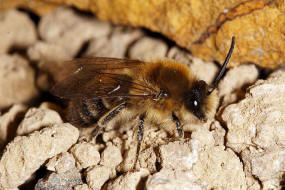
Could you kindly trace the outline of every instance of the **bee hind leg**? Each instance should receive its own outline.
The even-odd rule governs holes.
[[[179,119],[173,112],[172,114],[172,118],[174,122],[176,125],[177,130],[179,137],[183,137],[183,131],[180,120]]]
[[[140,115],[139,119],[140,119],[138,130],[138,134],[137,139],[138,140],[136,152],[136,156],[133,169],[136,169],[136,165],[138,160],[139,155],[141,146],[141,143],[143,139],[143,135],[144,123],[145,114],[141,114],[143,115]]]
[[[110,110],[107,114],[106,113],[104,117],[103,115],[103,118],[99,120],[97,127],[92,131],[91,135],[96,138],[96,137],[101,129],[102,127],[103,126],[104,126],[111,120],[117,116],[121,111],[129,106],[129,104],[127,103],[123,103]]]

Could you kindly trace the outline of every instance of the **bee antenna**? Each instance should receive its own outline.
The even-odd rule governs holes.
[[[207,96],[211,94],[217,86],[218,83],[224,74],[226,70],[226,67],[228,63],[234,49],[235,43],[235,36],[233,36],[232,39],[231,45],[224,62],[220,71],[212,84],[209,89],[207,93]]]

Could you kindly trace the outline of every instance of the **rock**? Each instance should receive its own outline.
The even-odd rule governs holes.
[[[225,122],[228,129],[227,138],[227,146],[232,148],[236,152],[240,152],[247,147],[251,146],[265,149],[268,147],[275,146],[284,147],[285,143],[285,125],[284,127],[285,119],[285,109],[284,105],[285,97],[285,71],[281,70],[270,75],[267,80],[260,80],[248,89],[244,99],[236,104],[229,105],[224,111],[222,115],[222,118]]]
[[[130,48],[129,54],[130,58],[135,59],[140,59],[150,61],[154,61],[158,58],[164,58],[166,55],[168,49],[167,45],[164,41],[153,38],[147,37],[143,37],[134,43]]]
[[[73,190],[74,185],[75,186],[83,183],[81,179],[81,176],[79,171],[75,168],[67,171],[63,173],[52,173],[44,178],[39,180],[35,187],[35,190],[51,189],[54,190]]]
[[[156,172],[156,165],[157,157],[153,147],[151,147],[146,149],[142,151],[141,151],[139,156],[137,165],[141,166],[139,167],[141,168],[145,168],[149,170],[151,174],[152,173]]]
[[[73,156],[69,153],[68,152],[64,152],[64,153],[59,154],[50,159],[46,165],[46,167],[49,171],[53,171],[57,173],[63,173],[68,171],[69,170],[73,170],[71,169],[75,168],[75,160]]]
[[[72,147],[70,151],[76,160],[76,166],[80,169],[85,168],[96,165],[99,163],[100,159],[100,155],[95,145],[90,143],[84,142],[80,142]]]
[[[223,78],[220,82],[218,86],[218,93],[219,97],[223,98],[223,106],[233,103],[240,99],[244,96],[244,89],[250,85],[251,85],[257,80],[259,73],[257,69],[254,65],[250,64],[252,65],[243,65],[230,69]]]
[[[189,170],[191,169],[193,164],[197,162],[198,158],[198,142],[196,141],[188,141],[182,142],[184,141],[174,141],[176,142],[171,142],[165,145],[161,145],[159,148],[159,151],[161,159],[161,164],[162,168],[174,169],[179,170]]]
[[[224,146],[212,146],[203,151],[199,151],[198,160],[193,166],[193,173],[192,175],[196,178],[195,182],[203,184],[205,187],[202,189],[246,189],[246,184],[245,175],[243,171],[243,166],[239,159],[234,152],[229,149],[225,150]]]
[[[100,164],[104,166],[111,167],[109,168],[114,168],[121,163],[123,159],[122,160],[122,155],[120,149],[115,146],[109,144],[104,150],[102,153],[101,158]]]
[[[26,107],[24,105],[20,104],[16,104],[10,108],[8,112],[2,115],[0,115],[0,150],[2,150],[2,147],[8,140],[13,138],[16,132],[17,128],[17,127],[15,124],[19,118],[23,116],[25,111],[26,111]]]
[[[255,177],[255,179],[259,179],[259,181],[261,181],[263,189],[278,189],[280,186],[282,179],[282,173],[284,173],[285,167],[285,148],[283,147],[274,146],[269,149],[263,150],[262,149],[258,150],[253,148],[246,149],[242,152],[241,156],[243,161],[245,164],[245,169],[246,173],[250,176],[251,175]]]
[[[79,51],[83,44],[90,40],[94,38],[100,38],[109,34],[111,29],[108,23],[98,21],[92,18],[82,16],[78,16],[72,9],[68,8],[62,8],[57,9],[41,18],[39,25],[39,33],[42,39],[47,42],[51,44],[55,44],[63,48],[66,52],[65,54],[72,57],[76,55]],[[43,51],[39,51],[38,54],[43,53]],[[46,57],[49,55],[41,55]],[[54,50],[51,50],[46,53],[48,53]]]
[[[209,2],[190,0],[178,0],[170,2],[166,0],[150,1],[137,1],[130,4],[128,0],[100,1],[94,0],[88,1],[66,0],[52,0],[51,2],[66,4],[75,6],[82,10],[89,10],[98,16],[99,19],[108,20],[116,24],[120,24],[143,27],[147,28],[153,31],[158,32],[173,40],[179,45],[186,48],[191,51],[193,55],[209,61],[217,60],[222,64],[229,46],[231,37],[236,35],[238,53],[234,53],[230,65],[234,66],[241,63],[255,62],[258,66],[273,68],[285,61],[285,45],[283,36],[285,17],[283,13],[284,5],[283,1],[260,0],[250,1],[217,1]],[[29,6],[22,0],[16,5]]]
[[[218,121],[214,121],[210,126],[210,130],[213,136],[214,140],[215,141],[214,146],[223,146],[225,143],[224,142],[226,131],[220,124]]]
[[[123,58],[126,56],[129,45],[143,35],[143,32],[137,29],[128,28],[120,27],[115,27],[112,32],[113,33],[109,36],[105,36],[97,39],[93,39],[90,43],[85,53],[84,54],[85,57],[110,57]]]
[[[0,109],[2,109],[16,103],[20,103],[25,102],[32,99],[38,94],[37,90],[35,86],[35,75],[33,70],[25,59],[18,55],[0,55],[0,87],[1,85],[0,92]]]
[[[86,180],[88,184],[88,186],[92,188],[94,190],[100,190],[103,185],[110,177],[111,173],[112,173],[111,168],[105,166],[101,166],[97,165],[98,166],[94,166],[94,167],[87,170]]]
[[[39,131],[34,132],[28,136],[20,136],[16,137],[13,141],[8,144],[5,149],[0,161],[0,189],[14,188],[22,184],[48,159],[54,156],[59,153],[67,151],[68,148],[77,141],[79,134],[78,129],[67,123],[63,124],[57,124],[43,129]]]
[[[36,29],[34,24],[27,14],[24,13],[16,10],[10,10],[6,11],[0,12],[0,26],[1,24],[0,31],[0,54],[4,54],[9,52],[8,51],[12,48],[26,48],[31,45],[35,43],[37,38]],[[3,60],[0,61],[1,62],[3,62]],[[2,1],[1,4],[3,3]]]
[[[19,126],[17,130],[17,135],[26,135],[37,130],[40,130],[41,128],[55,124],[59,124],[63,122],[60,116],[57,112],[54,111],[49,109],[35,108],[30,108],[25,115],[24,119],[22,121]]]
[[[87,184],[84,184],[80,185],[76,185],[74,188],[74,190],[91,190],[93,189],[89,188]]]
[[[29,47],[28,52],[27,51],[29,58],[33,61],[42,61],[46,62],[63,61],[71,60],[73,55],[67,51],[66,50],[64,47],[58,44],[40,41],[37,41],[33,46]]]
[[[164,168],[157,173],[156,173],[148,177],[146,184],[146,190],[162,190],[160,189],[167,190],[179,190],[183,189],[188,190],[200,190],[205,189],[202,184],[195,182],[194,181],[195,178],[191,172],[187,171],[175,170]]]
[[[145,169],[140,169],[139,171],[129,172],[119,177],[113,181],[109,183],[108,182],[107,190],[123,190],[127,189],[130,190],[143,189],[144,186],[143,186],[142,182],[146,179],[149,174],[149,171]]]

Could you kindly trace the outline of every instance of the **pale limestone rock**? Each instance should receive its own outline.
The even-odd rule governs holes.
[[[223,146],[225,144],[224,141],[226,132],[224,128],[222,127],[218,121],[214,121],[210,126],[210,130],[213,136],[215,142],[214,145],[217,146]]]
[[[180,189],[187,190],[200,190],[204,189],[202,184],[200,184],[194,181],[195,178],[191,172],[192,171],[187,171],[175,170],[164,168],[157,173],[156,173],[148,177],[146,184],[146,190],[182,190]]]
[[[29,48],[27,53],[28,53],[29,58],[33,61],[43,61],[47,62],[60,61],[65,61],[70,60],[73,58],[71,53],[66,51],[66,49],[62,46],[58,44],[40,41],[37,41],[34,45]]]
[[[76,166],[80,169],[85,168],[96,165],[99,163],[100,159],[100,155],[98,151],[96,146],[94,144],[86,142],[80,142],[72,147],[70,151],[76,160]]]
[[[244,92],[242,88],[244,88],[252,84],[257,80],[259,73],[255,65],[251,64],[252,65],[243,65],[230,69],[223,78],[220,82],[218,86],[218,93],[220,98],[224,98],[222,104],[225,105],[235,102],[241,98],[244,94]]]
[[[7,107],[15,103],[19,103],[24,102],[30,100],[36,96],[38,92],[35,86],[35,75],[33,70],[25,59],[18,55],[0,55],[0,87],[1,85],[0,92],[0,109]]]
[[[234,151],[239,152],[249,146],[256,146],[265,149],[268,147],[275,146],[284,147],[285,143],[285,108],[284,104],[285,100],[285,71],[280,70],[270,75],[270,77],[266,80],[260,80],[250,87],[244,99],[238,103],[227,106],[223,113],[222,118],[226,124],[228,129],[227,138],[227,146],[231,147]]]
[[[76,185],[74,188],[74,190],[91,190],[93,189],[89,188],[87,184],[84,184],[80,185]]]
[[[147,168],[150,172],[151,173],[157,172],[156,171],[156,163],[157,157],[153,147],[149,147],[151,148],[148,148],[140,152],[137,165],[139,165],[140,168]]]
[[[41,190],[45,189],[50,190],[48,189],[55,190],[73,190],[74,185],[75,186],[83,183],[82,181],[80,172],[75,168],[72,169],[67,171],[63,173],[56,173],[54,172],[43,178],[39,180],[35,187],[35,190]]]
[[[108,190],[126,190],[126,189],[130,190],[134,190],[138,189],[143,188],[138,186],[140,182],[146,178],[149,174],[149,171],[145,169],[141,169],[138,171],[128,172],[125,174],[120,176],[113,181],[108,184],[107,189]]]
[[[94,190],[100,190],[103,184],[109,179],[112,172],[111,168],[104,166],[97,165],[87,170],[87,174],[86,179],[88,186]]]
[[[57,173],[63,173],[74,168],[75,168],[75,160],[73,156],[69,153],[68,152],[64,152],[64,153],[59,154],[50,159],[46,165],[46,167],[49,171],[53,171]]]
[[[43,129],[39,131],[34,132],[28,136],[18,136],[11,142],[7,145],[5,150],[1,158],[0,163],[0,189],[14,188],[22,184],[48,159],[54,156],[59,153],[67,151],[69,147],[76,142],[79,136],[78,129],[67,123],[63,124],[57,124]]]
[[[130,47],[129,55],[131,59],[141,59],[147,61],[154,61],[159,58],[164,58],[166,55],[168,48],[167,44],[164,41],[149,37],[144,37],[140,39],[134,44],[134,45]]]
[[[55,124],[59,124],[63,122],[59,114],[53,110],[40,108],[30,108],[25,115],[24,119],[22,121],[19,126],[17,130],[17,135],[26,135],[37,130],[40,130],[41,128]]]
[[[197,183],[202,184],[207,188],[204,189],[241,189],[246,190],[246,184],[245,175],[243,171],[243,166],[239,159],[234,152],[229,149],[225,150],[225,146],[214,146],[210,147],[203,151],[200,151],[198,160],[193,166],[193,176],[195,176]]]
[[[110,57],[123,58],[125,57],[127,53],[127,49],[132,42],[133,42],[139,38],[143,35],[143,32],[137,29],[126,28],[120,27],[115,27],[112,32],[113,33],[109,36],[105,36],[100,38],[94,39],[91,41],[84,55],[84,56],[89,57]]]
[[[0,45],[0,54],[8,53],[9,49],[14,47],[25,48],[35,43],[37,38],[36,29],[34,24],[27,14],[24,13],[16,10],[10,10],[6,11],[0,12]]]
[[[161,145],[159,148],[159,151],[161,159],[161,164],[163,168],[173,169],[180,170],[190,170],[195,163],[197,162],[198,158],[198,156],[199,142],[195,140],[191,141],[179,141],[171,142],[165,145]]]
[[[9,111],[2,115],[0,115],[0,149],[2,149],[2,145],[10,139],[7,138],[12,138],[11,134],[9,136],[9,132],[14,134],[17,128],[15,127],[13,123],[17,120],[19,116],[23,116],[27,108],[24,105],[20,104],[16,104],[10,108]]]
[[[245,164],[245,170],[247,175],[249,176],[253,175],[254,176],[260,180],[264,189],[278,189],[280,185],[282,179],[281,179],[285,169],[285,148],[283,147],[273,146],[265,150],[259,149],[261,150],[257,150],[253,148],[246,149],[242,151],[241,155],[242,159]]]
[[[107,23],[98,21],[92,18],[82,16],[78,16],[73,10],[69,8],[65,8],[61,7],[50,13],[46,15],[40,20],[39,27],[39,33],[43,40],[49,43],[56,44],[64,48],[67,54],[68,55],[75,56],[78,52],[84,43],[94,38],[100,38],[109,34],[111,29],[110,25]]]
[[[112,168],[114,168],[121,163],[123,159],[122,160],[122,155],[120,149],[118,147],[114,146],[109,143],[102,153],[101,158],[100,165],[106,166]]]

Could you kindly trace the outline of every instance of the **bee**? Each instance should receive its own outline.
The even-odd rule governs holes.
[[[209,85],[204,81],[197,78],[186,65],[168,60],[160,60],[153,62],[146,62],[138,60],[96,57],[97,58],[81,58],[73,60],[68,63],[72,65],[76,68],[74,72],[59,82],[51,89],[51,93],[58,97],[70,100],[69,111],[69,120],[77,125],[86,126],[97,123],[96,127],[93,132],[94,137],[111,121],[115,118],[129,120],[139,116],[137,139],[138,140],[134,167],[135,169],[140,151],[141,143],[143,139],[144,123],[149,122],[161,125],[173,126],[181,138],[183,135],[183,123],[191,122],[195,120],[206,122],[206,120],[214,117],[218,104],[218,97],[215,89],[225,71],[235,45],[235,37],[232,37],[231,47],[219,72],[213,83]]]

